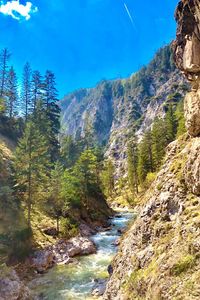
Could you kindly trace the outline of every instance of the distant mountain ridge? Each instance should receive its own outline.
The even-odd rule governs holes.
[[[88,120],[91,124],[93,128],[93,134],[95,142],[106,147],[106,155],[114,158],[117,169],[121,172],[125,167],[124,159],[126,156],[126,144],[133,131],[137,131],[138,139],[140,139],[142,135],[152,124],[156,116],[163,117],[166,110],[165,103],[172,101],[177,102],[183,98],[188,88],[188,84],[180,72],[174,65],[171,47],[168,45],[158,51],[152,61],[145,67],[127,79],[120,79],[100,82],[95,88],[78,90],[64,97],[60,102],[62,113],[61,122],[63,132],[67,135],[71,135],[76,139],[84,135],[84,129]]]

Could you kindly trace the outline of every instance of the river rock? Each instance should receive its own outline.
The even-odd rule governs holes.
[[[121,245],[120,244],[121,239],[119,238],[113,242],[112,245],[117,246]]]
[[[36,269],[39,273],[41,273],[52,267],[54,264],[54,260],[55,258],[53,252],[49,250],[43,250],[35,252],[34,257],[32,259],[32,267]]]
[[[97,232],[85,223],[81,223],[79,227],[79,229],[81,233],[82,236],[84,236],[88,237],[96,233]]]
[[[70,257],[73,257],[79,255],[87,255],[91,254],[96,253],[96,247],[94,243],[90,240],[88,238],[82,237],[76,237],[71,239],[70,239],[67,246],[67,251]]]
[[[118,233],[120,234],[124,234],[126,232],[126,228],[125,227],[123,228],[118,229]]]
[[[92,290],[92,295],[95,296],[102,296],[104,293],[106,289],[106,285],[107,281],[106,279],[97,279],[95,280],[96,282]]]
[[[30,291],[19,278],[17,274],[14,270],[10,270],[12,271],[6,273],[4,277],[3,278],[1,273],[0,278],[0,300],[29,300],[33,299],[33,298]]]

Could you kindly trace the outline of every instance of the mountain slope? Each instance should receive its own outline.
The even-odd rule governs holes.
[[[169,300],[174,299],[186,300],[199,299],[200,291],[200,216],[199,212],[200,206],[200,126],[199,122],[200,114],[200,66],[198,62],[200,41],[194,38],[200,25],[199,1],[184,0],[179,3],[176,13],[176,18],[178,22],[177,40],[174,44],[174,48],[177,65],[187,76],[192,82],[193,90],[185,96],[185,111],[186,125],[188,132],[168,146],[165,162],[149,190],[145,193],[136,222],[132,225],[122,241],[119,252],[112,263],[113,270],[103,300],[118,300],[147,299],[156,300],[160,299]]]
[[[178,102],[185,94],[188,88],[186,81],[174,65],[170,46],[166,46],[158,51],[154,58],[147,67],[144,67],[138,72],[127,79],[100,82],[95,88],[78,90],[71,94],[66,96],[61,102],[62,116],[62,128],[64,133],[78,139],[84,136],[86,127],[88,123],[92,124],[94,141],[101,145],[106,145],[106,156],[113,157],[119,174],[125,169],[126,143],[133,130],[137,130],[138,138],[140,139],[145,130],[149,128],[157,115],[161,117],[165,114],[167,102]]]

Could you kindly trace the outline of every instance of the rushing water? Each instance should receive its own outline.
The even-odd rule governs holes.
[[[123,212],[119,214],[111,220],[112,225],[110,230],[105,232],[99,232],[91,238],[97,246],[97,253],[92,255],[77,258],[77,264],[74,264],[54,267],[45,274],[33,280],[30,284],[31,290],[32,288],[37,295],[40,295],[40,299],[49,300],[76,300],[95,299],[91,297],[91,291],[94,284],[94,279],[104,278],[108,277],[107,268],[116,252],[118,248],[113,244],[120,236],[118,229],[126,227],[128,223],[133,217],[133,213],[129,212]]]

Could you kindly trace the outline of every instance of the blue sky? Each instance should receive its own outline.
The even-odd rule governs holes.
[[[33,69],[38,69],[42,72],[49,69],[55,72],[60,96],[79,88],[93,86],[102,79],[111,79],[121,77],[126,77],[137,70],[151,59],[158,48],[171,41],[175,36],[176,25],[174,19],[174,11],[178,1],[174,0],[71,0],[28,0],[28,4],[25,0],[0,1],[0,48],[8,47],[12,53],[12,62],[20,76],[24,64],[29,61]]]

